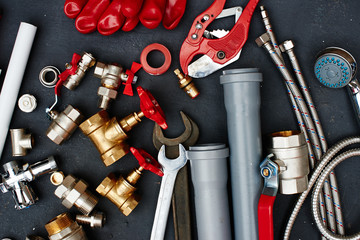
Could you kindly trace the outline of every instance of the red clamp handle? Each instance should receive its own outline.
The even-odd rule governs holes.
[[[225,37],[218,39],[208,39],[203,37],[203,34],[207,27],[221,12],[225,4],[225,0],[216,0],[208,9],[197,17],[193,23],[188,35],[183,44],[180,51],[180,64],[183,71],[187,76],[188,72],[188,66],[193,58],[197,55],[206,55],[210,57],[214,63],[224,64],[235,57],[240,51],[247,40],[250,23],[251,18],[259,0],[250,0],[235,25]],[[217,53],[221,50],[224,54],[223,57],[219,58]],[[201,23],[202,24],[201,28],[196,26]]]
[[[156,122],[161,128],[166,129],[168,127],[166,122],[165,115],[163,111],[160,106],[156,100],[148,90],[144,89],[140,86],[139,87],[138,85],[137,90],[140,100],[140,107],[145,116],[146,117]]]
[[[130,150],[134,156],[138,161],[140,166],[147,170],[148,170],[158,175],[159,176],[163,176],[164,174],[161,169],[161,165],[148,153],[145,150],[141,149],[137,149],[133,147],[131,147]]]
[[[263,194],[261,194],[260,199],[258,205],[258,226],[259,240],[272,240],[274,239],[273,226],[273,206],[276,196],[271,196]]]

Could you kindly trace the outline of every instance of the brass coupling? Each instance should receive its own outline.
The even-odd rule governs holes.
[[[82,121],[84,117],[83,116],[79,111],[79,110],[70,105],[68,105],[63,112],[60,113],[60,114],[55,111],[50,111],[50,115],[53,120],[46,132],[46,134],[50,140],[59,145],[62,143],[71,136],[71,135]]]
[[[140,122],[142,117],[144,116],[143,112],[135,113],[131,114],[124,118],[119,121],[114,117],[110,119],[108,113],[104,110],[102,110],[85,121],[79,126],[83,133],[90,138],[90,139],[96,147],[101,155],[101,159],[106,166],[108,166],[114,163],[124,156],[129,152],[130,146],[124,141],[128,138],[127,133],[129,131],[136,125]]]
[[[81,59],[77,65],[77,69],[75,73],[75,74],[69,76],[63,84],[64,86],[70,90],[74,90],[80,83],[83,78],[84,78],[86,71],[90,68],[95,65],[96,60],[92,55],[92,54],[84,52],[81,58]],[[66,64],[66,68],[68,69],[72,67],[71,64]]]
[[[138,204],[141,198],[138,194],[135,193],[137,188],[134,186],[140,177],[141,177],[143,168],[139,166],[139,168],[133,170],[125,179],[121,175],[118,180],[113,173],[110,173],[101,183],[97,188],[96,191],[103,196],[107,198],[116,205],[123,214],[127,216],[133,211]]]
[[[68,213],[63,213],[54,218],[48,222],[45,226],[45,228],[49,235],[49,239],[52,240],[87,240],[87,238],[81,226],[78,225],[77,222],[73,221]]]
[[[178,69],[177,68],[174,72],[177,77],[178,77],[179,81],[179,86],[187,95],[193,99],[197,97],[199,94],[199,92],[194,83],[192,78],[189,76],[188,75],[184,76],[184,74]]]
[[[32,149],[34,142],[34,138],[33,140],[32,134],[27,134],[25,133],[25,129],[10,129],[11,135],[12,151],[12,155],[13,157],[20,156],[25,156],[27,153],[27,149]]]
[[[106,220],[104,213],[96,213],[88,216],[84,215],[76,215],[76,221],[81,224],[86,224],[90,225],[91,228],[102,228]]]
[[[88,185],[85,181],[77,179],[73,175],[69,175],[63,180],[62,184],[57,187],[55,191],[55,195],[62,200],[62,204],[69,209],[73,206],[76,206],[84,215],[89,215],[96,205],[98,201],[97,197],[96,197],[87,189]]]
[[[280,132],[272,133],[270,136],[270,143],[267,151],[274,154],[274,161],[279,167],[279,189],[280,193],[285,194],[295,194],[300,193],[306,190],[308,186],[308,175],[310,171],[309,166],[308,149],[307,151],[306,141],[303,133],[299,131],[282,131]]]

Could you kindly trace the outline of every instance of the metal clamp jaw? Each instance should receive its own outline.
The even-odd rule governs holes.
[[[31,187],[27,184],[32,181],[38,176],[57,170],[57,165],[53,156],[52,156],[44,160],[31,165],[27,164],[23,165],[21,169],[16,161],[12,161],[7,163],[3,165],[5,172],[2,176],[2,181],[0,184],[0,190],[4,193],[10,191],[13,193],[13,197],[15,201],[15,208],[18,210],[31,206],[38,199]]]

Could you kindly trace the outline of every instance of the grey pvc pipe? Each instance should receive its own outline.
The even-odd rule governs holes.
[[[229,155],[229,150],[225,144],[208,144],[204,145],[191,146],[187,152],[188,159],[190,160],[191,172],[191,176],[194,188],[195,203],[197,230],[199,240],[231,240],[231,226],[229,210],[229,206],[227,186],[228,179],[227,162],[227,158]]]
[[[228,136],[230,148],[230,167],[232,191],[234,221],[235,239],[239,240],[250,239],[258,239],[257,220],[257,204],[260,196],[262,185],[261,177],[259,173],[259,164],[261,160],[261,137],[260,114],[260,83],[262,80],[262,75],[258,69],[251,68],[247,69],[236,69],[223,71],[223,75],[220,76],[220,83],[223,84],[225,105],[227,113]]]

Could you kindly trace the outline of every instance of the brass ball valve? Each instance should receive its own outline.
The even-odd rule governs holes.
[[[152,156],[142,149],[138,149],[131,147],[130,149],[132,153],[138,161],[140,166],[129,173],[125,179],[121,175],[117,180],[113,173],[110,173],[101,183],[97,188],[96,191],[103,196],[107,197],[110,201],[114,203],[125,216],[128,216],[135,208],[138,204],[140,200],[140,196],[135,193],[136,187],[134,186],[141,176],[144,169],[152,172],[160,176],[163,176],[163,172],[161,170],[161,166]]]
[[[135,112],[120,120],[115,117],[110,119],[107,112],[103,110],[94,115],[85,121],[79,126],[83,133],[89,137],[100,153],[102,160],[106,166],[113,164],[129,152],[129,146],[125,141],[128,137],[127,133],[136,125],[140,122],[142,117],[146,117],[154,121],[164,129],[166,129],[167,125],[164,114],[158,103],[149,91],[139,86],[137,90],[140,100],[140,112]]]

